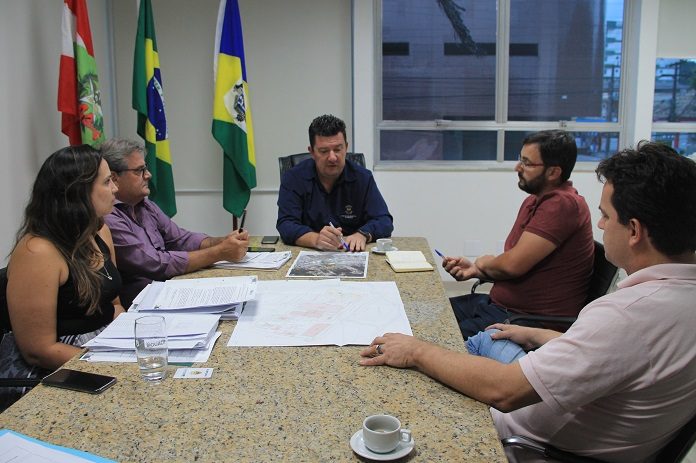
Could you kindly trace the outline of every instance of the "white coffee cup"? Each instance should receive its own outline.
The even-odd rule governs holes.
[[[388,238],[381,238],[376,240],[376,246],[377,250],[382,251],[384,252],[389,251],[392,249],[392,239]]]
[[[373,452],[378,453],[387,453],[396,449],[400,442],[411,443],[411,431],[406,429],[401,429],[401,423],[396,417],[389,415],[373,415],[366,418],[363,423],[363,440],[366,447]]]

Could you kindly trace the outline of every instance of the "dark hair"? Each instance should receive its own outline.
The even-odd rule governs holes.
[[[332,115],[322,115],[313,120],[309,127],[309,136],[310,146],[314,147],[316,135],[326,137],[333,136],[339,133],[342,133],[346,142],[347,142],[346,127],[344,122],[340,119]]]
[[[655,142],[641,141],[635,149],[625,149],[600,162],[596,170],[598,180],[610,183],[614,189],[611,201],[617,212],[619,222],[625,225],[634,217],[647,229],[650,240],[655,249],[667,256],[673,256],[696,250],[696,163],[689,159],[681,156],[669,146]]]
[[[522,145],[534,144],[538,144],[542,160],[545,166],[559,166],[561,169],[561,182],[567,181],[571,174],[575,165],[577,158],[577,147],[574,139],[570,133],[562,130],[544,130],[528,135],[523,141]]]
[[[24,220],[17,234],[16,245],[26,235],[42,237],[54,244],[66,262],[75,285],[80,305],[86,306],[88,315],[97,311],[100,294],[100,278],[94,267],[101,257],[100,252],[93,246],[93,239],[103,224],[102,219],[97,216],[91,200],[91,193],[94,181],[97,177],[102,158],[97,150],[88,145],[81,145],[63,148],[50,155],[42,165],[35,180],[29,202],[26,207]]]

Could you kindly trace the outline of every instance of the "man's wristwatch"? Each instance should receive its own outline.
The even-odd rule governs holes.
[[[365,237],[366,241],[366,243],[370,243],[372,240],[372,235],[368,232],[366,232],[360,229],[358,229],[358,233],[359,233]]]

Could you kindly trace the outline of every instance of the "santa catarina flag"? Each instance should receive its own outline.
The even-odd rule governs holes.
[[[223,207],[238,218],[249,202],[251,188],[256,187],[256,177],[253,129],[245,64],[240,13],[237,0],[221,0],[218,16],[215,44],[214,73],[215,85],[212,132],[215,139],[223,148]]]
[[[104,139],[103,120],[97,71],[87,8],[85,0],[64,0],[62,22],[62,50],[60,59],[58,93],[58,109],[62,114],[61,132],[68,136],[70,145],[88,144],[97,147]]]
[[[160,69],[152,10],[150,0],[140,0],[139,14],[134,56],[132,102],[132,106],[138,113],[137,133],[144,139],[146,148],[146,163],[152,176],[150,180],[150,197],[170,218],[176,214],[175,192],[163,93],[163,83]]]

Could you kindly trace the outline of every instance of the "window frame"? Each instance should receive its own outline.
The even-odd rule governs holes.
[[[373,64],[374,72],[373,105],[374,109],[372,129],[373,133],[374,167],[381,170],[509,170],[516,162],[504,160],[505,147],[504,140],[506,131],[535,131],[549,129],[561,129],[573,132],[593,132],[618,133],[620,146],[625,146],[629,135],[626,116],[628,95],[632,93],[634,82],[629,82],[627,70],[633,68],[631,56],[633,52],[630,40],[633,35],[631,19],[635,16],[635,5],[633,1],[625,1],[623,14],[619,100],[617,122],[579,122],[570,120],[550,121],[508,121],[509,59],[510,13],[511,0],[497,0],[496,40],[495,105],[495,120],[465,121],[437,120],[431,121],[404,121],[382,120],[382,1],[378,0],[373,3]],[[412,130],[495,131],[497,136],[496,160],[455,160],[429,161],[415,160],[393,161],[381,160],[380,133],[384,130]],[[575,171],[593,171],[596,167],[597,161],[578,161]],[[354,0],[354,11],[358,2]]]
[[[684,122],[652,121],[654,114],[654,104],[653,105],[651,119],[652,123],[651,128],[651,141],[653,138],[652,134],[659,133],[673,133],[696,134],[696,121],[690,122]],[[681,56],[676,57],[670,56],[660,56],[656,56],[655,62],[660,59],[683,59],[696,60],[696,56],[691,57]],[[652,101],[654,102],[654,96]]]

